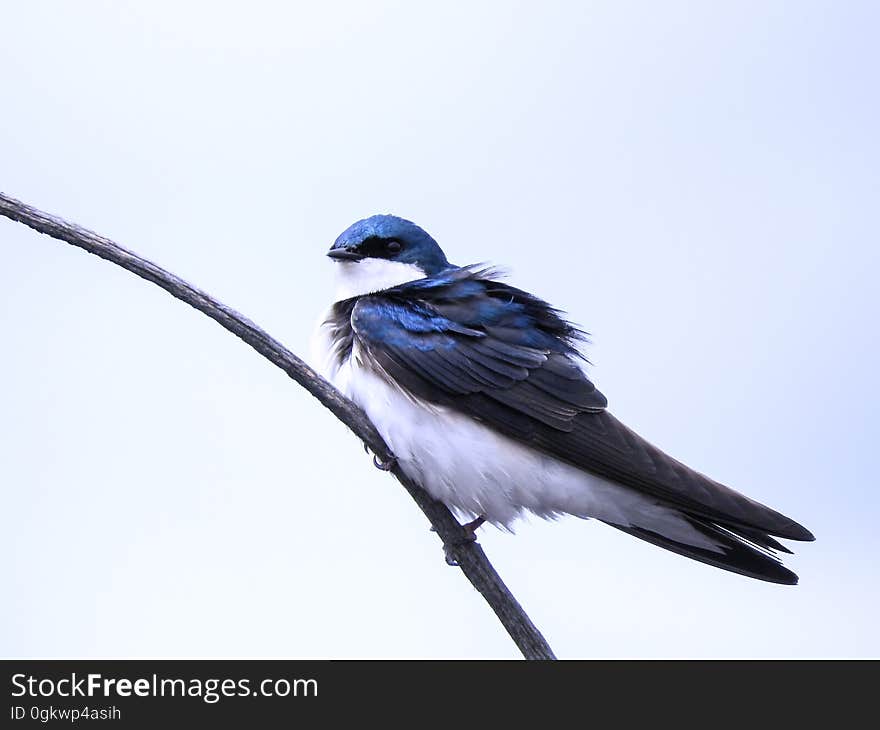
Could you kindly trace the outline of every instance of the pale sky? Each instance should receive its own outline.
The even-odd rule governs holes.
[[[786,561],[802,578],[796,588],[761,583],[686,560],[590,521],[521,522],[514,536],[483,528],[479,542],[560,657],[859,657],[880,655],[878,555],[878,263],[880,6],[870,2],[232,3],[6,2],[0,34],[4,89],[0,119],[0,190],[115,239],[212,293],[305,356],[313,324],[332,296],[329,244],[352,221],[382,211],[409,217],[431,232],[456,264],[488,260],[509,270],[511,282],[553,302],[592,334],[592,375],[616,416],[682,461],[799,520],[818,537]],[[459,570],[448,567],[426,520],[394,479],[376,470],[354,436],[285,375],[202,315],[115,266],[0,219],[0,486],[2,490],[0,655],[12,657],[517,657],[519,652]]]

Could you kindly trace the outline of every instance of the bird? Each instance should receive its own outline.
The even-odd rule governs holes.
[[[503,272],[485,263],[458,266],[450,263],[438,243],[419,225],[394,215],[380,214],[359,220],[342,232],[326,254],[333,262],[336,291],[331,306],[318,321],[312,351],[320,373],[365,411],[404,473],[467,522],[470,533],[485,522],[507,531],[526,513],[550,520],[567,515],[598,521],[674,553],[737,574],[777,584],[797,584],[798,576],[783,565],[778,553],[792,553],[779,539],[813,541],[812,533],[792,519],[686,466],[640,436],[612,415],[607,400],[590,379],[584,349],[588,335],[543,299],[502,281]]]

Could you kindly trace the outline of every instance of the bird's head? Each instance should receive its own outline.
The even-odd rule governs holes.
[[[450,266],[441,248],[427,232],[412,222],[392,215],[374,215],[353,224],[338,237],[327,254],[336,264],[338,290],[337,295],[338,300],[375,292],[438,273]]]

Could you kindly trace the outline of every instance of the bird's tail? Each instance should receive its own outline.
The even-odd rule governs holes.
[[[624,526],[607,523],[620,530],[670,551],[719,568],[753,578],[774,583],[796,585],[799,577],[782,564],[775,551],[791,553],[789,549],[767,534],[750,528],[723,527],[701,517],[680,513],[682,517],[703,540],[694,540],[695,543],[710,543],[717,546],[717,550],[707,546],[690,544],[645,528],[632,525]]]

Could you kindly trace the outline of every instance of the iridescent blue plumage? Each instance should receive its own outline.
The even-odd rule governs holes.
[[[382,363],[407,387],[422,396],[441,402],[445,394],[490,393],[494,399],[562,428],[573,407],[601,410],[607,403],[572,358],[579,356],[573,342],[582,335],[545,302],[529,294],[490,278],[491,272],[482,266],[455,268],[383,291],[380,295],[359,298],[350,316],[353,328],[377,359],[388,353],[392,362]],[[553,376],[565,377],[566,387],[553,387]],[[519,381],[530,379],[528,386],[516,391],[509,391]],[[524,396],[521,404],[510,398],[517,391]]]
[[[404,245],[396,260],[402,263],[418,265],[426,274],[435,274],[450,266],[441,248],[428,233],[411,221],[391,215],[375,215],[356,222],[343,232],[333,244],[330,251],[362,251],[366,256],[381,251],[381,245],[389,241],[397,241]]]

